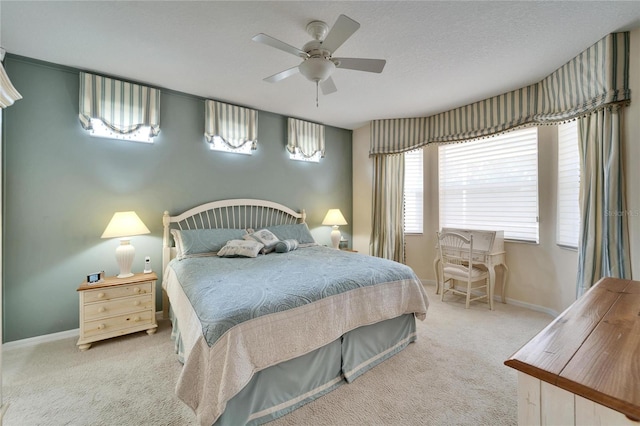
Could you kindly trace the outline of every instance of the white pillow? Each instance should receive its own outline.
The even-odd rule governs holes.
[[[264,245],[263,254],[266,254],[270,252],[275,250],[276,244],[280,241],[277,236],[270,231],[266,229],[261,229],[261,230],[242,236],[246,240],[254,240],[263,244]]]
[[[217,253],[219,257],[250,257],[255,258],[264,246],[263,244],[258,242],[254,240],[230,240]]]

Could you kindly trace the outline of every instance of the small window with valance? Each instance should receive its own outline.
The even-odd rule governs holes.
[[[288,142],[286,148],[290,155],[290,159],[304,161],[319,162],[320,158],[323,158],[325,154],[325,127],[322,125],[292,118],[288,118]]]
[[[151,143],[160,130],[160,90],[132,83],[83,72],[80,75],[79,100],[79,117],[82,127],[94,136]]]
[[[205,100],[205,137],[211,149],[214,150],[246,154],[251,154],[253,150],[257,149],[257,127],[258,119],[256,110],[241,107],[211,100]]]

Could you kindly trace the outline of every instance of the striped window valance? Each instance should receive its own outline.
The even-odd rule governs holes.
[[[79,105],[79,118],[84,129],[92,131],[92,119],[99,120],[112,131],[119,134],[130,134],[144,127],[149,127],[149,137],[157,136],[160,130],[160,90],[140,85],[83,72],[80,72]]]
[[[370,154],[392,154],[406,152],[429,144],[455,142],[484,137],[528,125],[558,123],[581,116],[613,103],[630,101],[629,78],[629,64],[630,36],[628,32],[609,34],[538,83],[507,93],[428,117],[376,120],[371,123],[371,137]]]
[[[205,138],[210,143],[214,143],[214,140],[222,142],[230,148],[235,149],[242,147],[247,144],[251,144],[251,149],[257,149],[257,129],[258,115],[256,110],[241,107],[211,100],[205,100]]]
[[[288,137],[287,150],[292,154],[300,154],[305,158],[309,158],[319,153],[322,158],[325,154],[325,126],[293,118],[288,118]]]

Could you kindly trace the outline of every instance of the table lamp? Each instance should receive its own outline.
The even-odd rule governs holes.
[[[331,238],[332,246],[335,250],[339,248],[339,243],[341,239],[341,234],[339,230],[339,225],[347,225],[347,222],[339,209],[330,209],[327,213],[322,223],[324,225],[329,225],[333,227],[331,234]]]
[[[150,233],[149,229],[145,225],[134,211],[129,211],[125,212],[116,212],[109,223],[101,237],[102,238],[120,238],[120,244],[116,250],[116,258],[120,271],[116,278],[126,278],[135,275],[131,272],[131,268],[135,254],[135,249],[130,243],[130,236],[145,234]]]

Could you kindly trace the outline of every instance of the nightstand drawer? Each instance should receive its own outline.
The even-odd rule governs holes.
[[[141,327],[147,324],[152,324],[156,312],[146,311],[136,312],[109,318],[104,318],[100,320],[92,321],[87,321],[84,326],[84,333],[83,337],[86,338],[102,334],[111,333],[115,331],[137,327]]]
[[[144,310],[153,310],[155,305],[150,294],[142,294],[144,295],[111,300],[109,301],[91,303],[84,306],[84,319],[87,321],[133,312]]]
[[[83,292],[84,298],[84,302],[88,303],[107,300],[124,297],[150,293],[152,292],[152,282],[143,282],[137,284],[106,288],[97,288],[94,290],[88,290]]]

